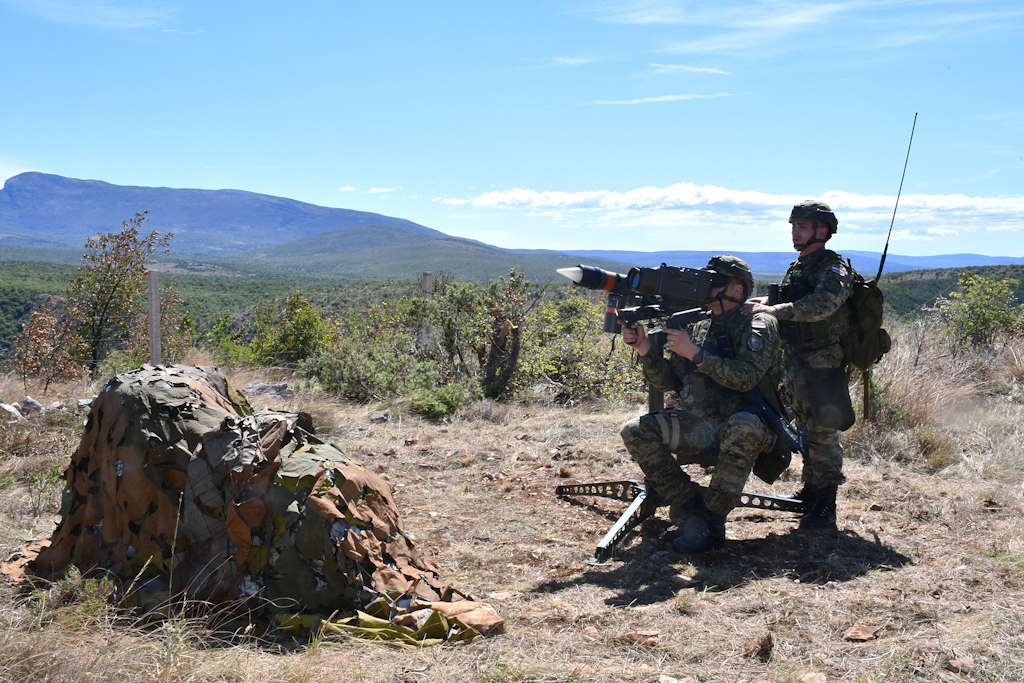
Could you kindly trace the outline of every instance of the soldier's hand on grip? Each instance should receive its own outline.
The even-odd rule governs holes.
[[[624,343],[636,350],[639,355],[644,356],[650,351],[650,343],[647,337],[646,331],[643,325],[623,325],[622,330],[622,338]]]

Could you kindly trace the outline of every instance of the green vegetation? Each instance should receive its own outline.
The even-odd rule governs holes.
[[[880,285],[886,299],[887,314],[902,317],[910,317],[918,314],[922,308],[934,305],[937,299],[946,296],[957,288],[962,273],[978,274],[997,279],[1009,278],[1018,282],[1013,288],[1014,295],[1019,299],[1024,299],[1024,266],[1012,265],[946,269],[935,269],[903,272],[883,275]]]
[[[962,273],[957,288],[946,297],[939,300],[938,309],[958,347],[990,345],[997,334],[1022,328],[1024,310],[1013,291],[1020,286],[1020,281],[1009,278],[994,278],[972,273]]]

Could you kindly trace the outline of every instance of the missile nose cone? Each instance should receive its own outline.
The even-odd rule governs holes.
[[[578,267],[569,267],[556,269],[557,273],[577,284],[581,283],[583,276],[583,268],[576,266]]]

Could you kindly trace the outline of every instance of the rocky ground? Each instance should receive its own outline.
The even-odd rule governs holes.
[[[170,618],[128,613],[105,602],[103,587],[73,578],[32,596],[0,587],[0,679],[121,680],[641,681],[1024,680],[1024,532],[1021,527],[1024,394],[1017,379],[997,388],[963,395],[953,416],[936,417],[953,404],[933,404],[931,421],[893,420],[891,404],[877,422],[848,432],[847,484],[840,491],[839,534],[800,534],[793,514],[739,509],[730,516],[726,548],[702,555],[674,555],[659,540],[668,525],[663,512],[629,537],[615,558],[603,565],[587,565],[596,543],[624,506],[616,501],[569,503],[553,496],[561,483],[636,478],[638,472],[619,443],[618,426],[642,406],[542,407],[477,403],[444,424],[408,417],[400,407],[340,404],[300,388],[294,396],[266,393],[251,397],[256,406],[299,408],[311,413],[320,430],[361,464],[383,474],[392,485],[408,531],[453,584],[492,603],[507,621],[506,635],[457,646],[416,650],[351,640],[320,638],[288,646],[251,633],[217,631],[215,607],[172,612]],[[49,536],[60,499],[59,473],[77,443],[82,415],[70,408],[38,412],[0,428],[0,552],[7,554],[28,539]],[[772,488],[753,480],[748,488],[786,495],[800,487],[798,460]],[[232,377],[235,386],[282,379],[248,371]],[[20,400],[21,386],[0,382],[0,401]],[[88,388],[58,387],[69,407]],[[896,406],[912,395],[889,384]]]

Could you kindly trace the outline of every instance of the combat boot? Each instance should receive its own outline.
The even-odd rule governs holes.
[[[804,511],[799,524],[799,530],[817,530],[836,531],[836,506],[837,486],[818,487],[806,483],[803,488],[796,496],[804,503]]]
[[[703,552],[725,544],[725,516],[715,514],[707,508],[701,496],[697,495],[685,504],[677,529],[672,535],[670,543],[674,551],[683,554]]]

